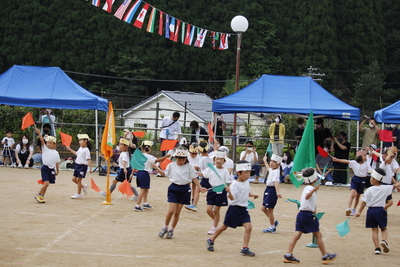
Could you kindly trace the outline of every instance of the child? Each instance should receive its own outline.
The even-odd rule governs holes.
[[[164,176],[168,176],[172,184],[168,188],[168,199],[169,205],[165,220],[165,224],[157,236],[162,237],[166,236],[167,239],[171,239],[175,228],[179,220],[181,209],[182,211],[183,206],[189,204],[191,195],[190,184],[192,182],[196,184],[200,189],[201,192],[206,192],[207,188],[202,188],[197,177],[197,172],[187,160],[188,154],[188,150],[184,147],[179,147],[174,154],[176,161],[169,164],[166,169],[165,174],[161,169],[161,174]],[[171,228],[167,230],[171,221],[172,220]]]
[[[137,204],[135,206],[134,211],[139,212],[144,210],[142,209],[151,209],[153,208],[149,203],[148,205],[147,199],[150,187],[150,173],[155,169],[160,172],[161,169],[154,163],[161,162],[166,158],[171,156],[168,154],[163,157],[158,159],[150,154],[153,143],[152,141],[147,140],[142,142],[141,148],[142,154],[148,159],[144,164],[144,170],[138,170],[136,177],[137,186],[140,187],[140,192],[137,200]],[[140,206],[143,200],[143,208]]]
[[[379,246],[379,242],[378,235],[379,233],[378,226],[381,230],[382,240],[380,243],[380,245],[385,253],[389,253],[389,247],[387,241],[388,236],[387,223],[387,219],[388,219],[386,210],[384,208],[386,204],[386,199],[392,192],[394,188],[400,188],[400,183],[396,183],[395,185],[383,185],[383,179],[386,174],[384,170],[380,168],[378,168],[372,172],[370,180],[372,186],[368,188],[363,196],[361,205],[358,211],[355,215],[355,217],[359,217],[365,206],[368,206],[368,209],[366,219],[366,228],[372,228],[372,239],[375,246],[375,254],[381,254],[381,249]]]
[[[366,159],[366,150],[361,150],[357,152],[355,160],[337,159],[336,157],[332,157],[333,161],[342,163],[347,164],[353,169],[354,175],[351,180],[351,184],[350,188],[351,194],[348,203],[348,207],[346,211],[346,216],[355,216],[357,206],[359,201],[360,195],[364,193],[366,179],[368,179],[368,175],[372,170]],[[354,208],[351,207],[354,199]]]
[[[273,213],[274,211],[274,207],[276,206],[278,198],[283,198],[279,192],[280,165],[282,161],[282,157],[277,155],[273,154],[271,158],[270,165],[268,164],[266,155],[263,159],[265,165],[269,172],[268,177],[266,183],[266,188],[264,192],[263,205],[261,209],[269,219],[270,225],[267,229],[261,230],[265,233],[276,233],[276,227],[280,224],[275,218]]]
[[[57,176],[59,172],[59,167],[58,163],[60,162],[60,158],[59,154],[56,150],[56,141],[57,139],[53,136],[47,136],[45,141],[40,134],[40,130],[35,125],[35,130],[39,137],[41,143],[42,155],[42,159],[43,165],[42,163],[41,172],[42,180],[43,184],[41,188],[34,198],[34,199],[40,203],[45,203],[44,196],[48,187],[50,183],[54,185]]]
[[[325,157],[319,153],[316,157],[316,170],[318,174],[322,175],[325,168],[324,181],[326,186],[333,186],[333,182],[332,171],[333,162],[332,158],[329,154]],[[329,149],[327,145],[325,145],[323,149],[325,152],[329,153]]]
[[[77,151],[72,150],[69,146],[66,146],[66,149],[76,156],[75,165],[72,181],[77,185],[77,193],[71,196],[72,199],[81,199],[82,197],[81,190],[86,196],[87,192],[87,185],[82,183],[82,179],[84,179],[86,175],[88,168],[91,174],[92,170],[90,150],[92,149],[92,145],[91,145],[89,136],[86,134],[78,134],[77,136],[80,147]]]
[[[13,167],[15,167],[15,163],[13,160],[14,154],[13,147],[15,143],[14,139],[12,137],[13,134],[11,130],[8,130],[6,133],[6,137],[3,138],[1,142],[3,145],[3,149],[2,153],[3,159],[3,164],[0,166],[5,166],[7,167],[9,165]]]
[[[238,226],[243,226],[245,229],[243,244],[241,251],[241,254],[245,256],[255,256],[255,254],[249,250],[248,246],[250,239],[252,228],[250,217],[247,209],[248,203],[248,197],[258,198],[258,195],[250,192],[250,185],[248,180],[250,176],[252,167],[250,162],[244,161],[239,161],[236,166],[236,172],[238,176],[236,180],[234,180],[230,186],[225,188],[231,201],[222,226],[216,230],[212,237],[207,240],[207,249],[210,251],[214,251],[214,242],[219,235],[229,227],[234,228]]]
[[[198,153],[198,144],[196,143],[192,143],[189,147],[189,151],[190,155],[188,158],[189,162],[196,170],[196,171],[200,171],[199,163],[201,158]],[[199,199],[199,195],[200,191],[193,182],[192,184],[192,194],[191,198],[193,204],[184,206],[187,209],[192,211],[197,212],[197,206]]]
[[[220,186],[221,185],[230,183],[230,175],[227,169],[222,166],[226,162],[225,158],[226,156],[224,151],[217,150],[214,155],[215,168],[219,174],[216,174],[211,168],[207,168],[204,172],[200,172],[199,175],[200,176],[209,178],[209,182],[212,187]],[[207,213],[213,221],[211,229],[208,232],[209,235],[213,235],[218,225],[220,218],[220,211],[221,207],[228,205],[227,195],[227,191],[225,189],[221,192],[215,192],[211,190],[207,193]]]
[[[299,212],[296,219],[296,230],[295,234],[288,247],[287,254],[285,254],[283,258],[283,262],[288,263],[300,263],[300,261],[294,257],[292,253],[297,242],[300,238],[303,233],[308,233],[312,232],[316,239],[319,248],[322,254],[322,263],[325,264],[336,259],[336,254],[330,254],[326,252],[324,242],[321,233],[319,229],[319,220],[315,217],[316,209],[317,196],[316,191],[319,189],[320,185],[316,183],[320,180],[319,179],[316,172],[313,168],[309,168],[303,171],[304,182],[308,184],[303,190],[302,196],[301,196]]]

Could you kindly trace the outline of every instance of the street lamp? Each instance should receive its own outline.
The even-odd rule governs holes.
[[[237,44],[236,63],[236,67],[235,88],[235,92],[239,91],[238,90],[238,86],[240,71],[240,56],[242,33],[246,31],[248,28],[248,24],[249,26],[248,20],[243,16],[239,15],[234,17],[231,21],[231,27],[233,31],[237,33]],[[233,130],[232,137],[233,135],[232,150],[232,158],[233,162],[236,162],[236,141],[237,143],[236,137],[237,117],[235,112],[234,117],[233,126]]]

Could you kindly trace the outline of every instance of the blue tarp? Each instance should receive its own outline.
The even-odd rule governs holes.
[[[268,75],[262,75],[259,79],[246,87],[230,95],[220,99],[214,100],[212,106],[212,111],[222,113],[244,113],[248,112],[265,113],[281,113],[300,114],[304,115],[309,114],[310,110],[314,111],[314,116],[319,116],[331,118],[349,120],[359,120],[360,114],[360,110],[338,99],[327,91],[310,77],[301,77]]]
[[[83,109],[108,111],[108,100],[95,95],[85,89],[76,83],[58,67],[47,67],[25,66],[15,65],[0,75],[0,104],[34,107],[66,109]]]
[[[378,121],[376,122],[385,123],[400,124],[400,101],[397,102],[392,104],[382,109],[378,110],[374,112],[374,118]]]

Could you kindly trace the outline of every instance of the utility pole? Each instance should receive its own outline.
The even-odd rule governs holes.
[[[311,66],[307,69],[308,71],[307,76],[312,78],[313,80],[317,82],[321,82],[322,81],[321,77],[325,76],[325,73],[313,73],[318,70],[318,68],[314,68]]]

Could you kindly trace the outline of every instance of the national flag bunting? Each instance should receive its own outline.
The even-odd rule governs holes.
[[[159,33],[158,31],[159,35],[161,35],[162,37],[163,33],[163,16],[164,12],[160,11],[159,22]]]
[[[181,33],[181,43],[184,43],[185,37],[185,29],[186,23],[184,22],[182,22]]]
[[[103,10],[104,10],[110,13],[112,10],[112,5],[114,4],[115,0],[106,0],[106,2],[104,6],[103,5]]]
[[[189,45],[190,45],[190,39],[191,25],[189,24],[187,24],[186,28],[186,32],[184,42],[184,44]]]
[[[174,40],[175,36],[175,19],[176,18],[172,17],[170,19],[169,29],[170,33],[170,40]]]
[[[150,15],[147,27],[147,32],[153,33],[154,31],[155,22],[156,16],[156,8],[153,7],[151,12]]]
[[[123,16],[126,11],[126,10],[130,4],[132,0],[125,0],[120,6],[115,13],[114,16],[121,20]]]
[[[170,25],[169,21],[170,17],[169,19],[170,16],[168,14],[164,15],[166,16],[165,21],[165,38],[168,38],[169,40],[170,36],[170,31],[169,26],[170,28],[169,23]]]
[[[192,45],[194,37],[194,34],[197,27],[196,26],[192,26],[191,32],[190,33],[190,37],[188,45]]]
[[[205,39],[208,30],[202,29],[199,30],[197,34],[197,38],[194,45],[196,47],[201,47],[199,48],[203,47],[203,46]]]
[[[100,0],[92,0],[92,5],[97,6],[95,7],[100,7]]]
[[[228,43],[228,39],[230,36],[230,34],[225,33],[221,33],[220,39],[220,43],[219,50],[225,50],[229,48]]]
[[[174,37],[173,41],[178,42],[179,31],[180,29],[181,20],[177,20],[176,28],[175,30]]]
[[[101,147],[101,153],[103,154],[106,161],[110,160],[110,159],[113,155],[113,146],[115,142],[115,122],[113,106],[111,101],[109,101],[108,111],[107,118],[102,138]]]
[[[137,17],[136,22],[135,20],[134,26],[141,29],[143,25],[143,22],[147,13],[148,9],[150,5],[146,3],[143,7],[138,16]]]
[[[131,23],[132,20],[142,1],[143,0],[137,0],[127,13],[125,15],[123,19],[125,22],[130,23]]]

